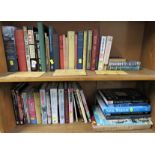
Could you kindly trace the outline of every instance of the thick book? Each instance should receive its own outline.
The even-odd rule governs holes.
[[[18,61],[16,49],[15,40],[15,34],[14,36],[16,28],[17,27],[11,26],[2,26],[2,30],[4,45],[4,49],[6,54],[6,58],[8,70],[10,72],[14,72],[18,71]]]
[[[64,45],[63,39],[63,35],[59,35],[59,44],[60,58],[60,69],[64,69],[64,46],[63,43]]]
[[[57,124],[58,122],[58,83],[52,83],[52,85],[50,87],[50,94],[51,106],[52,118],[52,122],[53,124]]]
[[[37,26],[38,30],[39,38],[40,52],[41,66],[42,71],[46,71],[46,56],[45,43],[44,30],[44,26],[42,22],[37,22]]]
[[[69,107],[68,94],[68,84],[66,81],[64,84],[64,102],[65,116],[65,123],[69,123]]]
[[[91,58],[92,44],[92,39],[93,35],[92,34],[92,30],[88,30],[87,43],[87,53],[86,66],[87,70],[90,70]]]
[[[83,67],[83,43],[84,37],[83,39],[84,35],[82,31],[79,31],[77,35],[77,69],[82,69]]]
[[[93,38],[92,49],[91,62],[91,70],[95,70],[96,69],[96,65],[97,61],[96,63],[98,52],[98,45],[99,39],[98,41],[99,35],[99,34],[98,30],[94,29],[96,30],[93,30]]]
[[[41,86],[40,91],[40,97],[41,111],[42,120],[42,124],[47,124],[47,108],[46,95],[46,91],[47,83],[45,83]]]
[[[103,70],[104,60],[104,53],[105,55],[104,51],[105,53],[106,41],[106,36],[101,36],[100,48],[99,57],[98,66],[98,70]]]
[[[149,102],[148,98],[141,92],[135,89],[131,88],[125,88],[119,89],[115,88],[117,89],[104,89],[98,90],[98,92],[101,96],[104,101],[107,105],[111,104],[132,103],[137,103],[141,102],[140,103],[144,102],[145,103]]]
[[[65,122],[65,114],[64,101],[64,85],[61,81],[61,83],[59,83],[58,92],[59,107],[59,114],[60,124],[64,124]]]
[[[57,33],[54,33],[53,36],[53,47],[54,61],[53,59],[54,63],[54,70],[55,70],[60,68],[60,61],[59,48],[59,37]]]
[[[124,105],[120,106],[115,107],[117,106],[107,106],[104,102],[100,96],[100,95],[97,94],[96,97],[97,102],[105,115],[118,114],[129,114],[141,112],[146,113],[150,113],[151,111],[151,105],[149,104],[144,105],[128,106],[122,106]]]
[[[75,49],[75,45],[74,44],[75,40],[74,42],[75,38],[75,31],[69,31],[67,32],[68,40],[68,47],[69,61],[69,67],[68,65],[69,69],[74,69],[74,60],[75,62],[74,58],[76,58],[74,56],[75,52],[74,54]]]
[[[27,70],[30,71],[31,71],[30,57],[29,48],[28,38],[28,34],[27,27],[25,26],[23,26],[24,38],[25,50],[26,56]]]
[[[83,68],[85,71],[86,67],[86,63],[87,49],[87,31],[85,29],[84,34],[84,35],[83,39],[84,37],[83,42]]]
[[[27,71],[27,67],[26,56],[25,48],[24,39],[24,32],[25,31],[19,29],[15,30],[15,39],[16,45],[17,55],[18,59],[19,71]]]

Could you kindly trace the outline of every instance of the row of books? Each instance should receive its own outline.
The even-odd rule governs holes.
[[[53,71],[57,69],[76,69],[101,70],[105,69],[108,64],[111,49],[113,38],[112,36],[101,36],[101,38],[97,29],[91,30],[77,31],[79,32],[73,31],[68,31],[67,34],[58,34],[55,29],[51,26],[46,26],[41,22],[37,22],[37,27],[29,26],[23,26],[22,28],[11,26],[2,26],[2,32],[7,63],[8,65],[8,71],[12,72],[21,71]]]
[[[86,99],[83,91],[79,84],[75,82],[62,82],[58,83],[54,82],[52,83],[46,83],[40,84],[36,83],[32,84],[20,83],[15,86],[11,91],[12,93],[14,112],[15,114],[16,124],[54,124],[60,123],[60,124],[77,122],[78,121],[83,119],[84,123],[91,122],[90,114]]]
[[[97,94],[96,95],[96,103],[93,109],[94,116],[93,127],[93,128],[98,129],[104,129],[117,130],[123,129],[121,130],[128,129],[144,129],[149,128],[154,124],[151,120],[151,104],[149,103],[149,99],[143,94],[139,91],[135,89],[128,88],[124,89],[110,89],[98,90]]]

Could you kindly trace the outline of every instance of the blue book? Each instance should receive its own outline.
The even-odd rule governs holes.
[[[100,107],[99,106],[95,106],[93,110],[94,115],[97,125],[110,126],[122,126],[137,125],[147,125],[145,124],[151,125],[153,124],[150,117],[148,118],[128,119],[122,119],[108,120],[106,119]]]
[[[77,37],[77,69],[82,69],[83,67],[83,32],[81,31],[79,31]]]
[[[97,101],[101,109],[105,115],[118,114],[124,114],[129,113],[129,114],[141,112],[147,113],[151,112],[151,105],[146,103],[147,104],[142,105],[138,105],[134,106],[135,105],[129,106],[131,105],[124,105],[124,107],[122,103],[122,106],[112,106],[114,105],[109,106],[105,104],[101,97],[97,94],[96,99],[97,97]]]
[[[53,45],[53,36],[54,30],[52,26],[50,26],[48,27],[49,35],[49,43],[50,57],[50,70],[53,71],[54,69],[54,58]]]

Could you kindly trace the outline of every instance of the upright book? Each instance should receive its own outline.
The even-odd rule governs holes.
[[[87,31],[85,29],[84,34],[83,47],[83,68],[85,71],[86,67],[86,60],[87,52],[86,54],[87,50]]]

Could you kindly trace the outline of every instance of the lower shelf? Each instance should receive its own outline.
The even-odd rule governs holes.
[[[51,125],[25,125],[17,126],[11,131],[9,132],[18,133],[96,133],[96,131],[93,129],[91,124],[89,123],[86,124],[82,122],[78,122],[78,123],[69,124],[59,125],[61,124]],[[143,130],[136,130],[120,131],[111,131],[109,130],[103,132],[105,133],[151,133],[155,132],[153,129],[147,129]],[[97,132],[102,132],[103,131],[99,131]]]

